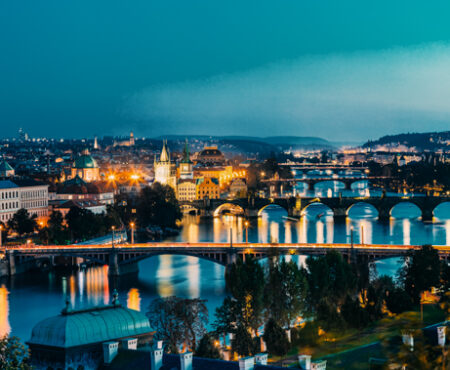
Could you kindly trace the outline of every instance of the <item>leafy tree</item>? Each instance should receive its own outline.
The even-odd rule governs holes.
[[[288,353],[290,346],[285,330],[280,326],[279,326],[275,320],[271,318],[266,324],[264,333],[263,338],[267,346],[267,349],[270,354],[278,356],[284,356]]]
[[[83,240],[91,238],[100,235],[105,232],[104,227],[101,222],[102,221],[100,217],[89,210],[82,208],[73,206],[75,207],[71,207],[65,218],[72,236],[72,239],[79,240]]]
[[[141,227],[146,227],[151,224],[166,227],[172,227],[176,226],[176,222],[182,218],[182,214],[173,189],[169,186],[158,183],[154,183],[151,187],[146,187],[141,190],[137,204],[137,210],[138,222]]]
[[[384,275],[371,282],[367,289],[364,302],[367,313],[370,321],[375,321],[383,316],[383,309],[389,294],[395,290],[395,285],[393,279],[388,276]]]
[[[214,338],[208,333],[204,335],[200,341],[198,346],[195,352],[195,356],[216,359],[221,359],[222,357],[218,348],[217,347],[214,343]]]
[[[67,228],[64,224],[64,219],[60,211],[55,211],[51,213],[48,223],[48,226],[44,227],[45,228],[40,229],[39,234],[41,241],[47,244],[49,243],[60,244],[65,244],[70,238],[69,232]]]
[[[155,335],[157,339],[162,340],[167,344],[170,352],[174,353],[178,353],[178,347],[184,341],[182,324],[177,315],[177,307],[180,303],[181,299],[177,297],[167,297],[165,298],[158,298],[152,301],[147,312],[151,327],[157,331]]]
[[[165,341],[169,346],[169,350],[174,353],[178,353],[178,348],[182,343],[193,350],[196,348],[198,337],[203,336],[206,332],[205,326],[208,320],[208,313],[204,300],[196,299],[183,299],[176,297],[167,297],[153,300],[149,307],[147,314],[149,318],[151,326],[157,331],[157,338]]]
[[[291,337],[294,344],[301,346],[314,346],[318,344],[319,338],[319,326],[317,322],[313,321],[309,321],[305,323],[304,327],[299,330],[295,332],[295,335]]]
[[[22,208],[18,210],[8,222],[8,225],[10,229],[14,230],[17,234],[22,235],[28,234],[33,232],[37,227],[36,218],[38,217],[35,215],[30,215],[27,210]]]
[[[234,337],[231,342],[232,351],[237,352],[239,356],[248,356],[253,355],[259,352],[259,348],[256,342],[252,337],[250,333],[246,327],[242,324],[238,324],[235,333]]]
[[[348,295],[355,295],[357,287],[355,275],[350,266],[342,257],[338,252],[332,251],[323,256],[315,257],[308,257],[306,262],[308,272],[307,276],[308,284],[308,298],[307,300],[309,309],[316,313],[317,318],[331,324],[335,324],[339,322],[339,317],[338,313],[342,305],[345,301]]]
[[[236,300],[230,297],[226,297],[223,302],[221,306],[216,308],[215,315],[215,320],[212,324],[215,334],[218,336],[223,335],[225,340],[226,334],[230,333],[234,333],[236,329],[236,323],[238,319],[239,314],[238,310],[239,310],[238,304]]]
[[[414,303],[411,297],[405,290],[400,287],[395,287],[390,291],[386,298],[386,305],[389,311],[396,314],[402,313],[411,310],[413,307]]]
[[[258,328],[261,324],[263,319],[264,299],[264,287],[265,281],[264,272],[257,260],[248,256],[244,262],[240,259],[229,267],[226,272],[226,285],[239,307],[236,311],[238,315],[237,321],[247,329],[251,328],[255,334]]]
[[[29,351],[20,341],[17,337],[9,337],[7,335],[0,339],[0,368],[6,370],[31,370],[31,366],[29,363]]]
[[[293,322],[304,309],[307,290],[306,272],[298,267],[294,261],[287,262],[283,259],[280,264],[277,259],[272,259],[269,264],[269,268],[267,282],[265,290],[265,299],[269,314],[279,325],[289,328]]]
[[[401,272],[401,276],[403,281],[405,290],[412,298],[415,304],[420,302],[421,293],[433,287],[439,286],[440,280],[440,273],[441,267],[438,253],[432,246],[424,245],[421,249],[413,251],[412,254],[405,259],[405,265]]]
[[[369,316],[367,311],[362,307],[361,307],[360,303],[357,299],[353,299],[348,295],[346,300],[342,306],[341,309],[342,316],[348,325],[352,327],[359,328],[363,328],[368,324],[369,320]]]

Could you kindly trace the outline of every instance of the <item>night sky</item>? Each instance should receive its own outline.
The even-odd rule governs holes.
[[[332,140],[364,140],[391,133],[450,129],[450,1],[318,1],[304,0],[276,1],[116,0],[1,0],[0,8],[0,136],[16,136],[20,126],[32,136],[79,137],[128,134],[131,129],[138,135],[193,134],[269,136],[274,135],[319,136]]]

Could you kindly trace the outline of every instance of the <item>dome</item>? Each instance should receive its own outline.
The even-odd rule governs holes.
[[[207,149],[203,149],[200,153],[199,156],[222,156],[223,154],[216,148],[205,148]]]
[[[65,348],[109,341],[127,337],[132,337],[152,333],[149,322],[145,315],[138,311],[122,307],[121,305],[111,305],[102,307],[82,310],[63,311],[60,315],[45,319],[39,323],[33,328],[31,338],[27,343],[29,345],[40,345],[54,347]]]
[[[84,154],[76,158],[76,159],[73,164],[73,168],[79,169],[92,168],[98,168],[98,166],[96,162],[92,157],[92,156],[88,154]]]

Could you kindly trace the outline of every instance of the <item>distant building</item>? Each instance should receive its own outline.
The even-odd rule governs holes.
[[[197,163],[200,163],[204,165],[211,166],[221,166],[225,164],[225,158],[221,151],[219,150],[217,146],[205,146],[204,149],[197,153],[195,158]]]
[[[31,364],[34,370],[63,369],[97,369],[104,363],[110,363],[118,353],[119,348],[128,349],[134,349],[147,343],[151,340],[154,333],[151,329],[148,318],[141,312],[123,307],[119,302],[117,293],[114,293],[112,304],[106,306],[75,310],[71,310],[69,302],[60,315],[48,318],[35,325],[30,339],[27,343],[31,351]]]
[[[61,200],[88,201],[95,201],[102,205],[110,205],[114,203],[114,189],[112,185],[105,182],[86,182],[81,177],[77,176],[74,178],[61,183],[57,184],[51,197],[52,205],[57,205],[62,202],[52,202],[55,201]]]
[[[197,191],[196,181],[192,179],[187,179],[183,180],[179,180],[178,184],[177,185],[177,199],[180,201],[192,201],[196,199],[196,189]]]
[[[242,197],[246,197],[247,193],[247,184],[244,178],[236,178],[234,179],[233,179],[230,185],[229,190],[230,196],[235,197],[233,198]]]
[[[9,221],[19,209],[25,208],[31,215],[35,215],[40,219],[44,219],[48,217],[48,185],[36,181],[31,179],[9,179],[7,180],[0,180],[0,221],[5,222]]]
[[[114,147],[119,146],[123,146],[127,147],[136,145],[135,144],[135,141],[133,132],[130,132],[130,135],[128,140],[118,141],[114,141],[113,145]]]
[[[217,178],[212,178],[206,177],[197,179],[196,183],[197,187],[197,194],[196,199],[220,199],[220,187],[219,182]]]
[[[215,178],[219,180],[219,184],[222,188],[232,180],[233,176],[233,166],[197,166],[194,169],[194,178],[200,178],[204,177]]]
[[[96,181],[100,180],[99,168],[95,160],[94,160],[87,149],[82,154],[82,155],[75,159],[72,166],[71,173],[71,177],[72,179],[77,176],[87,182]]]
[[[190,158],[190,155],[187,141],[186,141],[184,150],[183,151],[183,155],[182,159],[180,163],[180,179],[193,179],[194,177],[193,167],[193,163]]]
[[[5,177],[3,178],[10,177],[11,177],[15,175],[15,172],[13,168],[3,159],[0,163],[0,178]]]
[[[163,145],[160,157],[158,161],[155,156],[154,162],[155,182],[159,182],[161,184],[167,185],[171,186],[176,191],[176,168],[175,164],[171,161],[170,157],[170,153],[167,147],[167,142],[163,140]]]

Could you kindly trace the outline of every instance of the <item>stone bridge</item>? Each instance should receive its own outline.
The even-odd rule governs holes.
[[[270,199],[262,198],[246,198],[233,200],[217,199],[205,199],[192,202],[181,202],[181,206],[186,210],[188,209],[197,211],[201,216],[208,217],[213,217],[228,211],[248,217],[258,217],[261,213],[263,209],[270,205],[277,205],[285,209],[290,217],[301,217],[309,206],[314,203],[320,203],[330,208],[335,218],[345,218],[350,210],[355,204],[364,203],[372,205],[377,211],[379,220],[389,220],[392,210],[397,204],[408,202],[414,204],[420,209],[423,221],[432,221],[434,209],[439,205],[446,202],[450,202],[450,197],[446,196],[435,197],[431,196],[399,197],[401,196],[382,196],[380,197],[325,197],[321,198],[303,197],[279,198]]]
[[[275,255],[322,255],[332,250],[339,252],[349,260],[361,259],[376,260],[386,258],[404,256],[420,246],[392,245],[356,244],[284,243],[184,243],[163,242],[162,243],[124,244],[113,247],[109,245],[91,245],[43,246],[23,246],[11,248],[5,251],[5,255],[10,275],[25,271],[21,266],[26,266],[32,261],[62,257],[73,259],[80,259],[102,265],[108,265],[110,276],[117,276],[132,273],[138,273],[138,262],[147,258],[160,255],[174,255],[193,256],[211,261],[226,266],[234,262],[239,257],[244,260],[248,256],[259,259]],[[435,246],[442,260],[450,260],[450,246]]]

